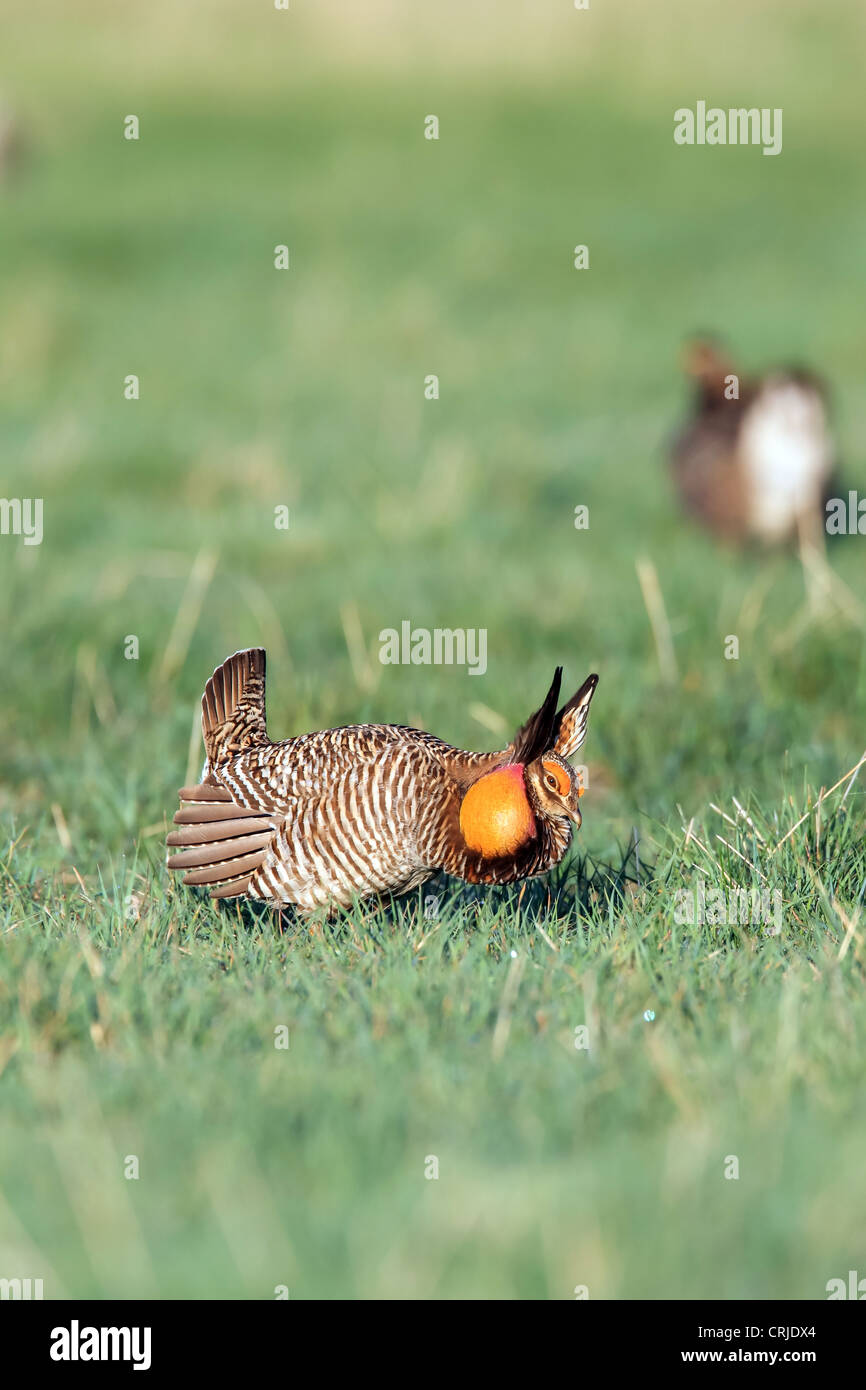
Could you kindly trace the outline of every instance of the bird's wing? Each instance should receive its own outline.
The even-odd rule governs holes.
[[[245,892],[253,875],[263,864],[281,818],[235,801],[230,791],[215,780],[179,790],[181,805],[173,820],[179,828],[167,835],[167,846],[177,851],[168,858],[168,868],[185,871],[183,883],[194,886],[208,886],[212,897],[239,896]]]

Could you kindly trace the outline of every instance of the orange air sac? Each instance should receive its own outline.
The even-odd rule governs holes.
[[[498,858],[510,855],[536,835],[535,821],[527,797],[522,764],[511,764],[483,776],[469,788],[462,802],[459,819],[460,828],[467,846],[472,850],[488,858]]]

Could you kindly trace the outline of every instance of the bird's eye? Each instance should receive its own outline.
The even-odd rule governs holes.
[[[562,796],[567,796],[571,789],[571,778],[568,772],[556,762],[550,759],[543,761],[542,766],[547,787],[552,790],[556,791]]]

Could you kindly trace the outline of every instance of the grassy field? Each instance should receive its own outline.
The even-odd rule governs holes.
[[[399,22],[385,3],[271,11],[227,3],[115,7],[88,0],[89,25],[52,4],[14,7],[0,92],[19,124],[25,153],[0,186],[0,494],[44,499],[44,543],[0,535],[0,930],[0,1277],[42,1277],[49,1296],[302,1298],[590,1298],[824,1297],[827,1280],[866,1268],[865,768],[850,781],[866,744],[865,539],[841,538],[811,581],[797,556],[725,552],[680,518],[664,468],[665,444],[685,405],[676,350],[692,329],[723,331],[748,367],[804,359],[832,382],[845,486],[866,491],[863,359],[862,18],[852,2],[815,14],[807,4],[709,7],[498,5],[494,29],[455,4]],[[438,884],[439,918],[425,919],[422,898],[313,925],[213,905],[168,880],[162,841],[179,786],[198,770],[193,724],[204,679],[230,651],[256,643],[268,647],[271,736],[371,718],[415,723],[466,747],[494,747],[541,699],[558,662],[571,691],[591,669],[601,673],[584,752],[590,780],[575,854],[553,881],[506,893]],[[673,110],[698,100],[784,108],[784,153],[674,146]],[[378,633],[407,619],[419,627],[487,628],[488,672],[379,664]],[[783,927],[678,923],[677,891],[698,884],[779,892]],[[658,656],[636,565],[654,567],[670,628],[674,662]],[[140,116],[140,140],[121,138],[126,114]],[[572,268],[575,244],[590,246],[590,269]],[[427,114],[439,115],[440,140],[422,138]],[[290,269],[273,269],[277,244],[290,246]],[[124,378],[135,373],[141,399],[124,400]],[[590,507],[589,530],[574,529],[576,505]]]

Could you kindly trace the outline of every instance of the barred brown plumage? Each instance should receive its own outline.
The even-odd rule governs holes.
[[[558,667],[546,699],[505,748],[491,754],[460,750],[421,730],[397,725],[356,725],[315,732],[274,743],[267,736],[265,710],[265,651],[253,649],[234,654],[216,670],[206,686],[201,706],[206,759],[200,785],[179,790],[182,806],[173,819],[179,828],[168,835],[169,868],[183,870],[185,884],[208,887],[213,898],[245,896],[306,911],[350,905],[354,900],[407,892],[440,870],[472,883],[505,883],[544,873],[561,860],[580,821],[579,798],[583,789],[567,760],[581,747],[597,676],[590,675],[573,698],[557,711],[561,674]]]

